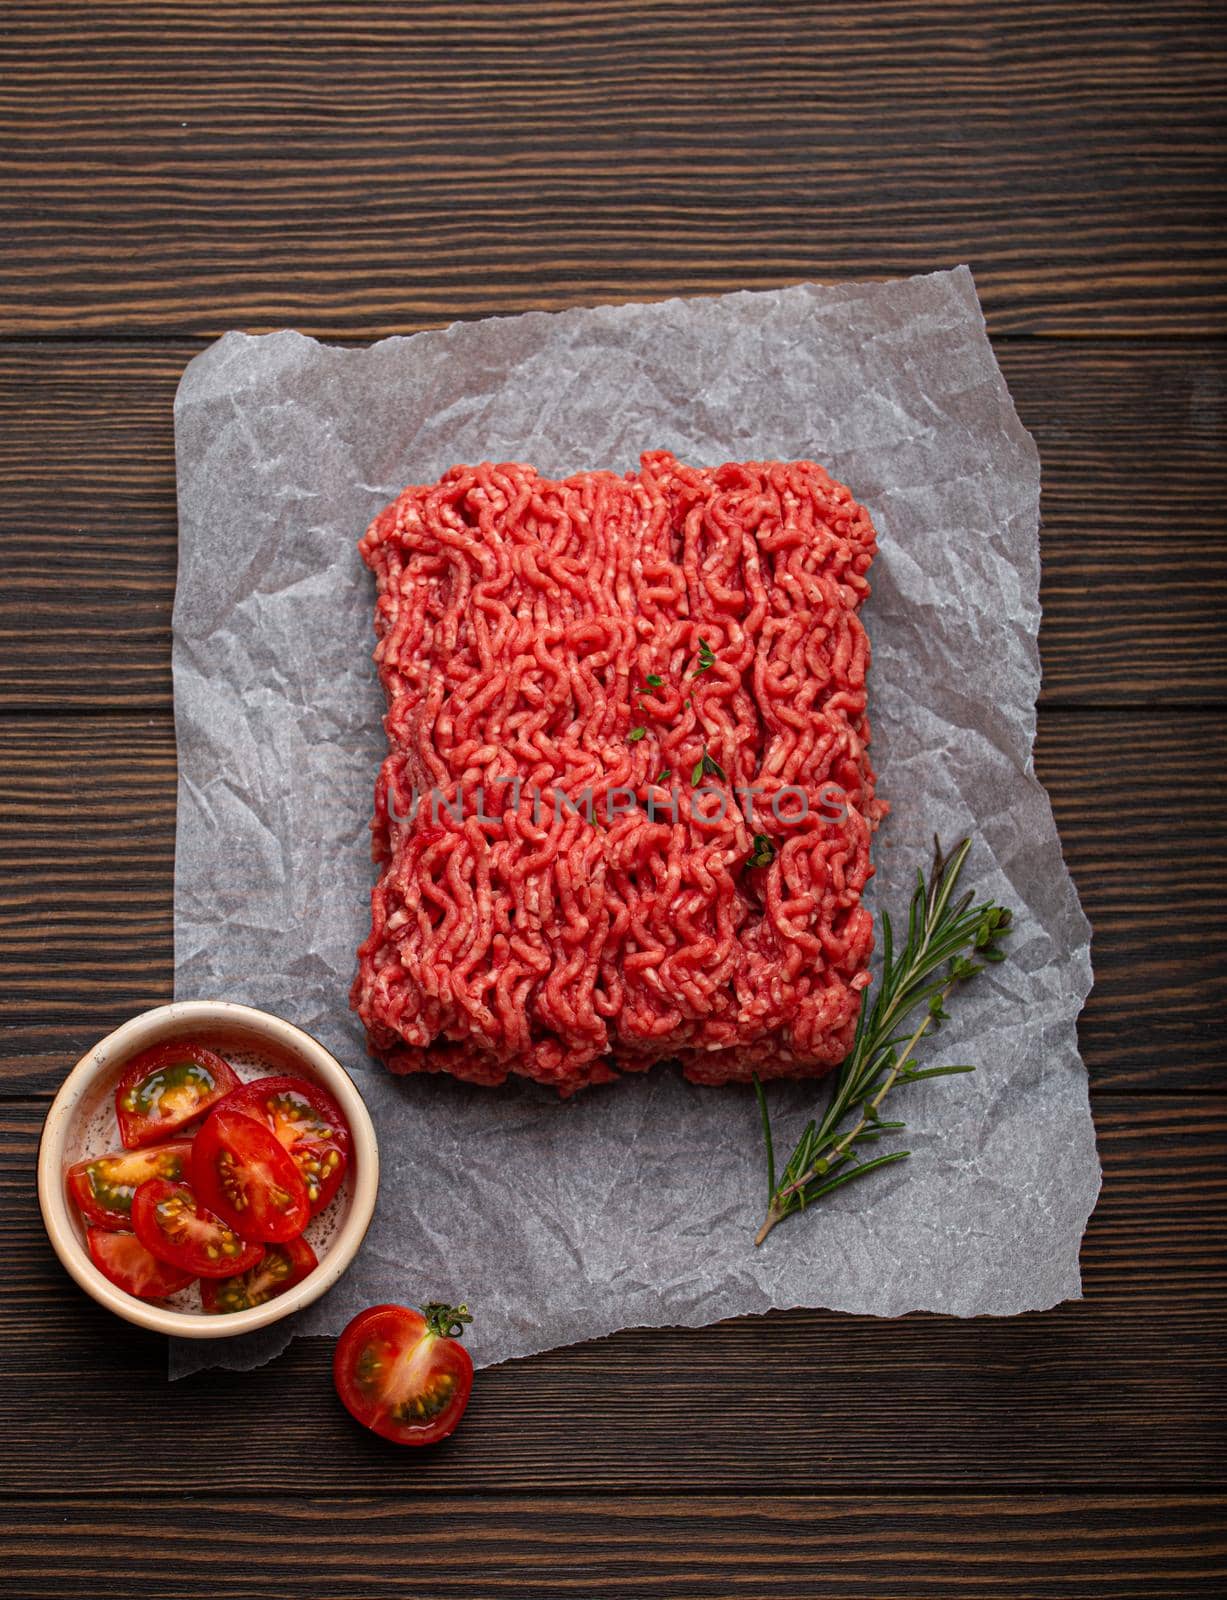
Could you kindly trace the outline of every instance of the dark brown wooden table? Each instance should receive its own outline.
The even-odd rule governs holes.
[[[1223,8],[1215,5],[403,4],[8,4],[0,15],[0,784],[2,788],[0,1397],[5,1587],[16,1596],[451,1597],[1163,1596],[1224,1592],[1224,1336],[1227,1101],[1223,1083],[1227,328],[1223,268]],[[264,1371],[166,1383],[163,1344],[114,1322],[70,1285],[45,1242],[34,1197],[34,1148],[49,1096],[78,1054],[122,1019],[170,996],[175,763],[168,645],[177,551],[171,401],[183,363],[223,330],[283,327],[353,342],[492,313],[926,270],[966,260],[973,266],[1000,361],[1044,462],[1044,681],[1037,758],[1095,934],[1096,987],[1081,1026],[1106,1176],[1085,1242],[1085,1300],[1012,1321],[864,1320],[817,1312],[774,1315],[691,1333],[633,1332],[482,1374],[462,1433],[434,1454],[395,1453],[354,1428],[331,1399],[326,1343],[302,1342]]]

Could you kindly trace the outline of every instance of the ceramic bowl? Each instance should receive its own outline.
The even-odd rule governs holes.
[[[92,1048],[69,1073],[49,1110],[41,1137],[37,1177],[41,1213],[52,1245],[70,1276],[96,1301],[128,1322],[166,1334],[190,1338],[226,1338],[263,1328],[305,1307],[327,1291],[349,1266],[372,1220],[378,1185],[378,1151],[373,1125],[357,1087],[335,1058],[309,1035],[276,1016],[227,1001],[186,1001],[160,1007],[133,1018]],[[224,1056],[258,1058],[262,1070],[299,1076],[321,1085],[333,1096],[347,1119],[352,1137],[351,1162],[333,1212],[335,1221],[315,1269],[298,1285],[262,1305],[231,1314],[210,1314],[137,1299],[112,1284],[93,1263],[86,1248],[84,1223],[66,1188],[66,1171],[82,1154],[87,1128],[104,1114],[128,1061],[156,1044],[189,1038]]]

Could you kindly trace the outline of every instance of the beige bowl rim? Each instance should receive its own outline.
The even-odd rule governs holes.
[[[378,1146],[370,1116],[354,1081],[330,1052],[303,1030],[268,1012],[226,1001],[193,1000],[160,1006],[134,1017],[91,1048],[70,1071],[51,1104],[41,1133],[37,1174],[38,1197],[44,1225],[57,1256],[75,1282],[97,1302],[130,1323],[165,1334],[189,1338],[229,1338],[268,1326],[314,1302],[334,1285],[353,1260],[373,1216],[378,1187]],[[265,1304],[226,1316],[180,1311],[136,1299],[112,1284],[95,1266],[78,1235],[63,1175],[74,1157],[65,1149],[82,1099],[101,1076],[162,1040],[186,1037],[193,1029],[249,1036],[254,1049],[264,1042],[301,1061],[335,1098],[349,1121],[353,1150],[348,1211],[316,1267],[299,1285]]]

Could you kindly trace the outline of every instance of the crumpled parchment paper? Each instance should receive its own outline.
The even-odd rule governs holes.
[[[1099,1169],[1075,1022],[1091,982],[1089,934],[1031,758],[1037,687],[1039,461],[992,354],[969,270],[905,279],[501,318],[340,350],[288,331],[258,338],[231,331],[188,365],[175,404],[181,562],[174,614],[174,672],[180,775],[175,891],[176,997],[232,998],[274,1011],[313,1032],[354,1072],[377,1126],[383,1168],[377,1217],[356,1264],[329,1295],[297,1318],[247,1339],[172,1347],[171,1372],[262,1363],[298,1334],[337,1333],[356,1310],[377,1301],[467,1300],[477,1314],[468,1342],[480,1365],[638,1325],[697,1325],[774,1307],[821,1306],[886,1316],[922,1309],[959,1315],[1021,1313],[1079,1295],[1078,1244],[1099,1188]],[[926,1058],[977,1062],[979,1071],[898,1091],[912,1159],[837,1193],[752,1248],[764,1204],[764,1154],[751,1090],[694,1088],[668,1069],[589,1091],[565,1105],[531,1084],[486,1091],[443,1078],[394,1079],[369,1059],[346,1003],[372,879],[367,830],[383,743],[381,694],[371,665],[373,585],[355,550],[369,519],[407,483],[429,481],[458,461],[523,459],[552,477],[594,467],[625,470],[659,446],[696,465],[765,457],[817,459],[869,506],[882,541],[865,616],[874,648],[870,705],[880,792],[894,808],[878,837],[873,905],[903,909],[936,831],[946,843],[975,834],[966,882],[1016,910],[1009,960],[964,989]],[[772,1086],[778,1144],[789,1148],[823,1088]]]

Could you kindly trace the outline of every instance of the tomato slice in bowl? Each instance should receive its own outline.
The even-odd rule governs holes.
[[[192,1143],[192,1182],[201,1203],[245,1237],[265,1242],[284,1242],[300,1234],[311,1216],[306,1187],[293,1158],[271,1132],[252,1117],[222,1108],[211,1114]]]
[[[348,1166],[348,1155],[335,1143],[299,1143],[288,1151],[297,1168],[307,1191],[311,1216],[318,1215],[332,1200],[340,1187]]]
[[[347,1122],[332,1096],[319,1085],[285,1074],[251,1081],[229,1094],[217,1109],[239,1111],[263,1123],[292,1156],[306,1185],[312,1216],[324,1209],[338,1191],[349,1161],[352,1140]]]
[[[150,1300],[163,1299],[186,1287],[194,1281],[194,1273],[174,1267],[154,1256],[132,1233],[109,1231],[91,1226],[87,1231],[87,1246],[92,1260],[102,1273],[116,1286],[137,1298]]]
[[[303,1280],[319,1264],[315,1252],[305,1239],[300,1237],[289,1241],[267,1245],[262,1260],[244,1273],[222,1279],[207,1279],[201,1281],[201,1297],[204,1310],[210,1313],[233,1313],[263,1304],[285,1292]]]
[[[176,1182],[188,1174],[191,1141],[179,1141],[135,1151],[124,1150],[77,1162],[67,1172],[67,1183],[70,1194],[87,1221],[108,1230],[131,1230],[131,1199],[140,1183],[156,1176]]]
[[[136,1237],[156,1258],[195,1277],[227,1277],[248,1270],[262,1258],[264,1245],[244,1239],[228,1223],[201,1205],[191,1186],[154,1177],[139,1185],[132,1200],[131,1215]]]
[[[227,1062],[210,1050],[187,1040],[156,1046],[132,1060],[116,1088],[116,1109],[122,1143],[129,1149],[140,1148],[161,1140],[206,1112],[239,1085],[239,1079]]]
[[[353,1319],[340,1336],[334,1355],[334,1380],[340,1399],[356,1420],[384,1438],[403,1444],[424,1446],[452,1434],[467,1405],[473,1382],[473,1365],[468,1353],[452,1334],[462,1332],[463,1322],[471,1320],[466,1309],[430,1304],[422,1312],[395,1304],[371,1307]]]

